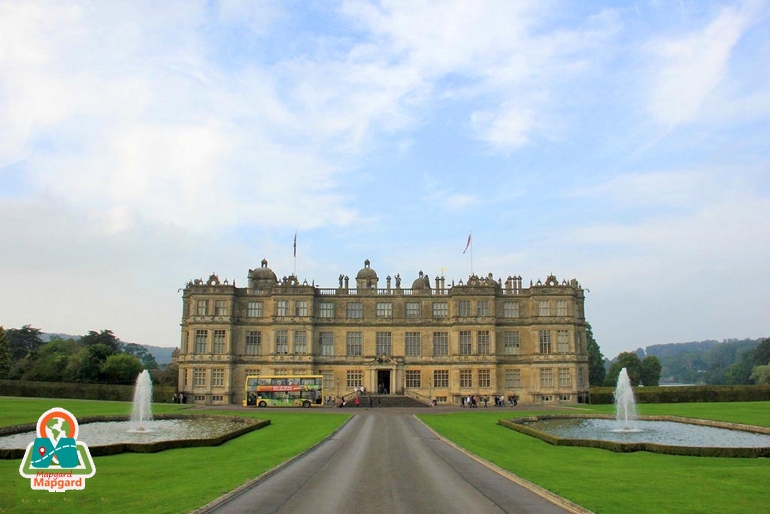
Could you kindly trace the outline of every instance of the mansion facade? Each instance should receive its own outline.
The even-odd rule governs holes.
[[[322,288],[300,282],[294,275],[279,280],[263,259],[260,268],[249,270],[247,287],[240,288],[212,274],[207,281],[195,279],[184,287],[178,388],[190,402],[209,404],[240,404],[244,398],[245,378],[254,375],[323,375],[325,395],[346,395],[363,386],[367,393],[404,394],[425,402],[459,405],[466,395],[518,397],[521,403],[581,402],[587,399],[589,390],[584,291],[576,279],[559,281],[552,275],[524,289],[521,277],[510,276],[505,280],[471,275],[465,283],[447,285],[443,277],[430,278],[421,272],[409,288],[402,288],[400,275],[386,278],[385,288],[367,259],[352,284],[348,276],[340,275],[337,288]]]

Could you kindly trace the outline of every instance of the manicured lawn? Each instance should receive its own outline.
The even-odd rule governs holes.
[[[151,454],[124,454],[106,457],[95,457],[96,475],[87,481],[86,490],[57,493],[30,490],[29,479],[22,478],[18,471],[20,461],[0,460],[0,512],[145,512],[183,512],[198,508],[321,441],[344,422],[348,415],[295,410],[287,411],[260,410],[233,412],[216,411],[212,413],[268,418],[272,421],[271,426],[242,436],[217,447],[172,450]],[[3,410],[0,421],[4,425],[36,422],[40,414],[55,405],[70,410],[76,417],[103,414],[125,414],[126,403],[58,400],[17,399],[2,398]],[[157,404],[153,406],[154,413],[178,410],[182,406]]]
[[[767,512],[770,508],[766,486],[770,481],[770,461],[764,459],[704,458],[660,455],[644,452],[622,454],[596,449],[554,446],[494,424],[503,416],[501,412],[473,411],[459,413],[420,415],[420,419],[446,437],[472,452],[522,477],[596,512],[637,512],[642,513],[681,512]],[[742,403],[639,405],[640,414],[667,414],[770,426],[770,402]],[[614,412],[613,406],[587,406],[581,412]],[[504,417],[513,417],[513,411],[507,411]]]

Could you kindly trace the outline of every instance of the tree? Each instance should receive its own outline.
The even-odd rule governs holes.
[[[770,365],[761,365],[754,368],[750,377],[753,382],[758,385],[770,385]]]
[[[70,359],[79,351],[79,345],[73,340],[53,339],[38,349],[30,353],[24,360],[28,362],[22,378],[26,380],[51,381],[60,381],[65,380],[65,371],[69,364]]]
[[[112,350],[109,346],[99,343],[88,346],[83,357],[82,363],[80,367],[78,381],[85,382],[96,382],[99,380],[103,366],[108,357],[113,354]]]
[[[123,343],[114,334],[111,330],[106,329],[99,332],[91,331],[86,335],[81,337],[80,342],[87,346],[98,344],[104,345],[110,348],[112,353],[119,353],[123,348]]]
[[[638,386],[640,382],[642,370],[642,363],[638,356],[633,352],[624,352],[619,354],[615,362],[611,365],[610,370],[606,377],[603,385],[609,387],[615,387],[617,384],[618,377],[622,368],[626,368],[632,386]]]
[[[8,329],[6,332],[12,360],[16,361],[25,357],[30,353],[41,347],[44,343],[40,337],[42,333],[40,329],[31,327],[30,325],[25,325],[19,329]]]
[[[0,326],[0,379],[8,379],[12,364],[10,348],[6,332],[2,326]]]
[[[662,366],[659,360],[656,356],[646,356],[641,362],[641,381],[643,385],[647,387],[659,385],[660,377]]]
[[[159,367],[153,355],[143,346],[133,343],[126,343],[123,348],[123,352],[129,355],[132,355],[140,360],[144,369],[151,370],[158,369]]]
[[[591,325],[587,323],[586,326],[587,351],[589,356],[589,384],[592,386],[600,386],[604,383],[606,372],[604,365],[604,357],[597,342],[594,338]]]
[[[119,354],[113,354],[107,357],[101,369],[101,375],[104,380],[111,383],[130,384],[134,383],[138,374],[142,371],[142,365],[139,359],[131,355],[123,353]]]

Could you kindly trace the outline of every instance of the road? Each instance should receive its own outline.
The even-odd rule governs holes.
[[[228,513],[284,513],[288,514],[359,513],[456,513],[473,514],[511,512],[564,513],[563,509],[480,464],[439,439],[409,413],[397,413],[387,409],[361,410],[335,435],[312,451],[254,486],[222,502],[209,512]]]

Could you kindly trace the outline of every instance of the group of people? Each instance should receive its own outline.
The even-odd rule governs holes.
[[[461,408],[477,408],[483,401],[484,407],[488,407],[490,399],[488,396],[480,397],[477,395],[470,395],[461,397]],[[494,398],[495,407],[505,407],[505,403],[506,399],[504,395],[499,396],[495,395]],[[518,395],[509,395],[508,399],[510,406],[514,407],[518,405]]]
[[[186,403],[186,398],[184,394],[185,393],[175,393],[172,399],[173,403],[178,403],[182,404]]]
[[[344,408],[348,406],[348,402],[344,396],[339,398],[339,403],[336,405],[340,408]],[[361,393],[357,391],[357,395],[353,399],[352,401],[355,407],[359,407],[361,402],[360,397]],[[368,407],[372,409],[374,401],[370,393],[368,399]],[[329,403],[328,396],[327,399],[327,405],[335,405],[335,400],[333,395]],[[381,399],[377,398],[378,407],[382,407]]]

